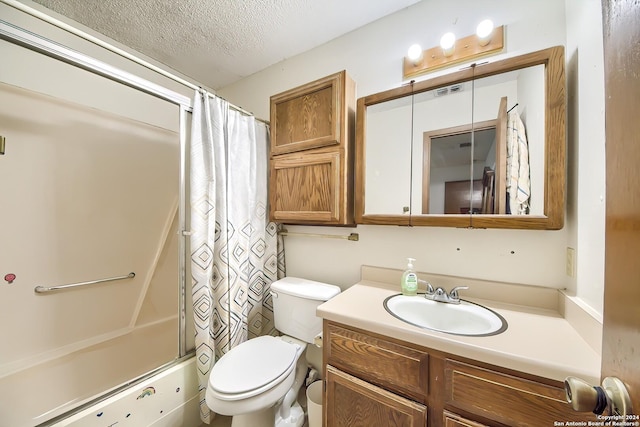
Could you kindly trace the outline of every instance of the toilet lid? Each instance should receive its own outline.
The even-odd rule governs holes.
[[[247,341],[234,348],[218,360],[211,371],[210,382],[211,387],[218,392],[226,394],[236,394],[243,393],[260,388],[272,382],[285,373],[290,371],[295,364],[298,345],[288,343],[278,338],[270,336],[262,336]]]

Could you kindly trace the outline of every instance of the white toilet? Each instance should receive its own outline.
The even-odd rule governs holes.
[[[314,343],[314,338],[322,332],[322,319],[316,317],[316,307],[341,292],[340,287],[293,277],[287,277],[271,284],[275,328],[285,335],[279,337],[263,336],[251,339],[237,346],[220,358],[211,371],[206,394],[207,406],[216,413],[233,417],[231,427],[301,427],[304,421],[304,412],[296,400],[307,373],[307,362],[303,355],[308,343]]]

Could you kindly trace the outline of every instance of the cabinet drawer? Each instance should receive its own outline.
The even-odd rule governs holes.
[[[385,340],[353,331],[328,323],[325,330],[326,362],[348,372],[352,373],[366,380],[401,394],[424,402],[428,392],[429,364],[429,355],[425,352],[407,347]]]
[[[463,363],[447,359],[445,363],[445,405],[452,405],[469,412],[512,426],[529,426],[534,427],[554,425],[554,421],[581,421],[596,420],[594,415],[574,412],[566,401],[564,389],[473,366]]]
[[[341,371],[331,366],[327,366],[327,375],[326,380],[327,388],[324,418],[326,427],[363,427],[382,426],[423,427],[427,425],[427,410],[425,406],[399,396],[368,383]]]

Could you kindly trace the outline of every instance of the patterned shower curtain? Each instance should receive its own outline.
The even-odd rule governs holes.
[[[209,425],[212,415],[204,400],[210,371],[215,361],[238,344],[256,336],[275,333],[271,298],[269,293],[270,283],[284,276],[284,251],[281,238],[277,236],[277,224],[268,222],[267,169],[269,130],[266,125],[231,108],[227,101],[200,90],[195,93],[192,119],[190,164],[191,248],[192,293],[194,307],[196,355],[199,383],[201,420]]]

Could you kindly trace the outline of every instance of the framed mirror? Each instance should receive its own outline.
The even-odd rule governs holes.
[[[491,63],[476,65],[460,71],[358,99],[356,157],[356,219],[358,223],[493,228],[561,229],[564,221],[565,185],[565,87],[563,46],[543,50]]]

